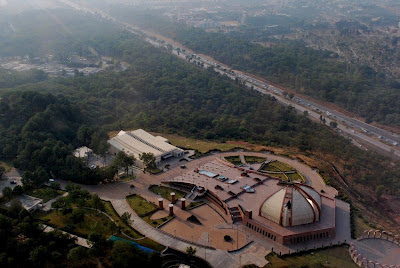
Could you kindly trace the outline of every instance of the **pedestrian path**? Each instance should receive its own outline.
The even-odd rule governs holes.
[[[92,248],[93,244],[92,242],[84,238],[71,234],[61,230],[59,230],[59,231],[64,234],[70,235],[69,236],[76,239],[76,244],[86,248]],[[58,230],[52,227],[47,225],[43,225],[43,232],[44,232],[48,233],[53,231]]]

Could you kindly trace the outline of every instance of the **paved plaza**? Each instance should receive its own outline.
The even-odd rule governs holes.
[[[323,190],[328,197],[333,197],[338,193],[335,189],[324,184],[321,178],[316,171],[298,161],[271,154],[248,152],[231,153],[218,153],[190,161],[185,163],[187,169],[181,169],[179,163],[170,166],[170,170],[157,175],[139,172],[135,180],[127,182],[121,182],[99,185],[83,185],[82,187],[99,195],[102,199],[110,201],[119,215],[128,212],[132,214],[132,227],[151,239],[171,248],[184,252],[189,245],[197,248],[196,256],[205,259],[214,267],[238,267],[248,264],[255,264],[261,268],[269,262],[264,257],[272,251],[276,252],[289,253],[305,249],[304,245],[308,248],[318,248],[322,246],[328,246],[332,243],[350,242],[350,227],[349,204],[338,201],[336,215],[337,233],[334,241],[321,241],[317,244],[304,244],[291,248],[285,247],[272,241],[268,241],[259,234],[240,224],[232,228],[232,223],[216,208],[211,204],[204,205],[192,211],[185,211],[180,209],[180,200],[174,206],[174,211],[176,218],[160,229],[154,228],[141,219],[132,209],[127,202],[125,197],[132,194],[138,194],[149,201],[158,204],[158,195],[147,190],[150,185],[160,185],[163,180],[181,176],[189,170],[197,168],[210,162],[231,155],[249,155],[266,157],[268,161],[277,160],[288,164],[303,174],[306,179],[306,183],[319,191]],[[199,227],[189,223],[185,220],[194,213],[204,225]],[[225,233],[231,236],[236,243],[227,244],[222,241]],[[168,212],[164,209],[151,216],[157,218],[165,216]],[[237,236],[239,240],[239,247],[246,245],[242,249],[232,252],[226,251],[237,249]],[[169,201],[164,199],[164,208],[168,208]],[[61,181],[62,187],[68,183]],[[208,246],[216,248],[211,250]],[[136,186],[131,189],[131,185]]]

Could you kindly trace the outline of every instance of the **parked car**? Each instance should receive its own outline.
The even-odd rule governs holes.
[[[16,184],[18,183],[14,180],[10,181],[10,184]]]
[[[181,165],[181,167],[180,165],[181,169],[186,169],[186,165]]]
[[[97,168],[97,166],[95,165],[91,165],[90,168],[91,169],[93,170]]]

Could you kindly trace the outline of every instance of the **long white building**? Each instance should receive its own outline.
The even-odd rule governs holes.
[[[155,156],[156,160],[156,164],[159,165],[161,161],[167,159],[171,157],[182,157],[184,152],[183,150],[174,146],[169,143],[167,139],[160,136],[154,136],[147,132],[141,129],[133,131],[125,131],[121,130],[116,136],[108,141],[110,145],[109,153],[116,155],[119,151],[123,151],[128,155],[134,156],[136,159],[138,164],[143,165],[139,157],[144,153],[151,153]]]

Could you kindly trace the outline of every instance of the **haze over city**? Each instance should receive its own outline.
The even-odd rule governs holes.
[[[400,267],[399,225],[400,221],[400,1],[344,0],[251,0],[0,0],[0,267],[7,267],[265,267]]]

